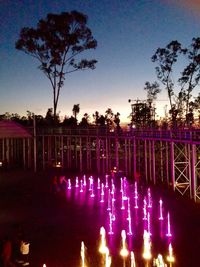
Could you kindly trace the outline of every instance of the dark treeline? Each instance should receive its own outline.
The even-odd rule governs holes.
[[[115,114],[110,107],[105,112],[105,114],[101,114],[96,110],[92,116],[92,117],[87,113],[84,114],[80,121],[78,121],[77,116],[80,111],[80,105],[76,103],[73,107],[72,112],[73,115],[69,116],[65,116],[63,121],[57,113],[56,118],[55,122],[54,115],[52,107],[48,109],[45,116],[35,114],[27,110],[27,116],[20,116],[19,114],[6,112],[6,113],[0,115],[0,120],[11,120],[16,122],[24,126],[33,127],[34,119],[37,126],[46,127],[44,126],[50,127],[63,126],[71,128],[78,127],[82,127],[82,128],[86,127],[95,126],[106,127],[110,130],[121,129],[120,122],[120,113],[118,112]]]

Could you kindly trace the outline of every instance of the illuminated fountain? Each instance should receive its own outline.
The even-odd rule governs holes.
[[[111,193],[109,188],[108,193],[108,205],[107,210],[110,211],[111,209]]]
[[[127,198],[127,181],[125,176],[123,179],[123,199],[126,200],[127,200],[128,196]]]
[[[98,180],[97,185],[97,189],[101,189],[101,182],[99,177],[98,179],[97,182]]]
[[[106,232],[104,227],[101,227],[100,230],[101,242],[100,243],[99,252],[102,254],[106,254],[107,248],[106,244],[106,240],[105,235],[106,237]]]
[[[121,195],[121,210],[125,210],[124,200],[123,191],[121,193],[122,197]]]
[[[148,212],[147,215],[147,230],[149,234],[150,236],[151,234],[151,229],[150,216],[150,212]]]
[[[126,261],[126,259],[129,253],[127,248],[126,241],[126,231],[124,230],[121,231],[122,243],[122,247],[120,251],[120,255],[122,256],[123,260],[123,267],[125,267]]]
[[[147,206],[146,197],[144,197],[143,204],[143,220],[147,220]]]
[[[70,191],[71,187],[71,181],[72,180],[68,179],[68,187],[67,187]]]
[[[104,200],[104,184],[102,182],[101,187],[101,198],[100,202],[102,202],[103,204]]]
[[[81,178],[80,183],[80,193],[84,192],[83,191],[83,180]]]
[[[135,204],[135,208],[138,209],[138,193],[137,186],[137,182],[135,182],[134,187],[134,194]]]
[[[116,199],[112,198],[112,210],[111,208],[112,214],[112,219],[114,222],[116,218],[115,213],[115,200]]]
[[[168,211],[167,220],[167,234],[166,235],[167,237],[171,237],[172,236],[171,231],[170,217],[169,213]]]
[[[106,244],[106,232],[104,227],[101,227],[100,230],[101,241],[100,242],[99,252],[102,254],[103,258],[102,261],[103,259],[102,265],[106,267],[110,267],[111,263],[111,257],[109,255],[109,250]]]
[[[128,198],[128,218],[127,216],[128,224],[128,235],[132,235],[132,230],[131,219],[131,215],[130,202],[130,198]]]
[[[159,203],[159,220],[163,220],[163,202],[160,198]]]
[[[152,256],[151,253],[151,246],[150,235],[145,229],[144,231],[143,238],[144,242],[143,255],[144,260],[145,258],[146,266],[149,266],[149,261],[150,261]]]
[[[159,267],[166,267],[166,265],[163,259],[163,256],[160,254],[159,253],[157,259],[154,260],[154,266]]]
[[[83,175],[83,184],[85,188],[87,186],[86,179],[86,175]]]
[[[148,189],[147,198],[148,204],[148,208],[152,208],[152,202],[151,191],[149,187]]]
[[[76,179],[75,187],[79,187],[79,178],[77,176]]]
[[[106,188],[110,187],[108,185],[108,175],[106,175],[106,179],[105,188]]]
[[[168,248],[169,252],[169,253],[167,257],[167,261],[169,262],[170,266],[171,267],[172,267],[173,262],[174,264],[175,259],[173,255],[173,251],[171,243],[169,245],[169,250]]]
[[[85,246],[83,240],[81,243],[81,254],[80,252],[81,256],[81,267],[86,267],[85,262]]]
[[[111,265],[111,258],[109,254],[109,250],[107,247],[106,252],[105,263],[105,267],[110,267]]]
[[[120,181],[120,192],[124,191],[123,190],[123,178],[121,176]]]
[[[113,235],[114,234],[113,229],[113,216],[111,212],[109,212],[109,230],[108,234],[111,235]]]
[[[112,190],[111,191],[112,198],[115,202],[115,186],[112,178],[111,187]]]
[[[93,179],[93,177],[91,175],[89,178],[89,191],[92,191]]]
[[[130,254],[131,254],[131,266],[129,267],[136,267],[136,265],[134,253],[132,250]]]
[[[91,178],[91,195],[90,195],[93,199],[95,196],[94,191],[94,187],[93,178]]]
[[[154,209],[155,203],[149,187],[147,190],[147,194],[144,196],[138,192],[138,186],[136,182],[134,183],[134,187],[132,188],[125,177],[120,178],[120,188],[115,185],[115,179],[107,174],[104,179],[97,178],[97,182],[95,183],[94,177],[90,176],[87,181],[84,175],[80,181],[76,176],[76,183],[71,186],[71,182],[68,178],[68,189],[76,188],[78,184],[80,190],[76,191],[76,195],[80,193],[84,194],[84,196],[88,198],[92,197],[94,199],[93,204],[97,201],[101,203],[101,208],[102,216],[106,217],[105,228],[101,227],[100,231],[101,239],[101,243],[99,247],[99,251],[102,255],[103,266],[107,267],[111,265],[111,259],[109,250],[106,243],[106,231],[109,236],[108,243],[112,248],[115,256],[116,251],[114,248],[114,243],[119,232],[121,230],[122,246],[120,254],[123,258],[123,266],[127,266],[136,267],[135,255],[132,250],[133,242],[132,236],[133,234],[132,229],[134,229],[134,236],[138,234],[143,234],[143,239],[144,241],[142,255],[145,262],[145,266],[151,267],[151,257],[152,259],[151,248],[152,244],[150,238],[151,234],[154,234],[154,227],[153,220],[157,219],[158,220],[163,221],[163,201],[161,200],[157,202],[158,208]],[[166,217],[166,227],[165,233],[167,237],[172,237],[169,212]],[[167,260],[171,267],[174,260],[171,244],[170,245]],[[157,266],[162,266],[162,261],[160,256],[158,256],[157,261],[160,265]],[[159,211],[158,215],[154,216],[155,210]],[[126,245],[126,233],[128,237]],[[82,267],[84,260],[82,256]],[[73,194],[68,194],[69,196]],[[140,223],[144,220],[142,224]]]

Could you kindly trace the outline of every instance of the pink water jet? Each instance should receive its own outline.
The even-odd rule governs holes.
[[[159,220],[163,220],[163,202],[160,198],[159,203]]]
[[[149,187],[148,189],[147,197],[148,199],[148,208],[152,208],[152,202],[151,191]]]
[[[78,188],[79,186],[79,180],[77,176],[76,178],[75,187]]]
[[[150,236],[151,234],[151,229],[150,216],[150,212],[148,212],[147,215],[147,230],[149,234]]]
[[[108,205],[107,210],[110,211],[111,209],[111,197],[110,188],[108,191]]]
[[[95,197],[94,190],[94,184],[92,180],[91,187],[91,195],[90,195],[93,199]]]
[[[105,178],[106,178],[105,188],[108,188],[108,175],[107,174]]]
[[[87,186],[86,179],[86,175],[83,175],[83,184],[85,188]]]
[[[113,213],[109,212],[109,230],[108,234],[111,235],[113,235],[114,234],[113,229],[113,225],[112,214]]]
[[[83,190],[83,180],[81,178],[80,183],[80,191],[82,194]]]
[[[112,219],[114,222],[116,218],[115,213],[115,207],[114,202],[115,204],[115,199],[112,198],[112,210],[111,208],[112,214]]]
[[[132,235],[132,225],[131,221],[132,223],[131,217],[130,202],[130,198],[128,198],[128,218],[127,216],[128,224],[128,233],[126,234],[131,235]]]
[[[98,178],[97,187],[97,189],[101,189],[101,183],[100,178]]]
[[[100,201],[101,203],[104,202],[104,184],[102,182],[101,187],[101,200]]]
[[[121,210],[124,210],[125,208],[124,202],[123,191],[120,193],[122,194],[121,201]]]
[[[171,237],[172,236],[171,231],[170,217],[170,215],[168,211],[167,220],[167,232],[166,236],[169,237]]]
[[[147,204],[146,199],[144,196],[143,205],[143,220],[147,220]]]
[[[68,179],[68,188],[70,191],[71,187],[71,181],[72,180]]]

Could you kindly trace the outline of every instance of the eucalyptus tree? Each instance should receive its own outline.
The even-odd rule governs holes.
[[[85,51],[96,48],[97,42],[94,38],[90,29],[87,25],[88,19],[86,15],[76,11],[64,12],[60,14],[48,14],[46,18],[39,21],[36,28],[25,27],[21,29],[20,36],[15,45],[17,49],[22,51],[39,61],[39,69],[42,70],[45,75],[49,80],[53,91],[53,112],[54,118],[56,118],[56,114],[59,96],[60,96],[60,91],[64,84],[65,78],[67,74],[80,70],[90,69],[94,69],[97,62],[97,60],[93,59],[89,60],[81,57],[81,54]]]
[[[186,52],[185,54],[189,62],[187,66],[184,69],[181,74],[182,74],[181,78],[179,78],[179,81],[181,85],[181,92],[183,93],[185,105],[185,116],[190,118],[191,116],[191,112],[193,108],[193,104],[192,100],[191,102],[193,89],[199,84],[200,76],[200,37],[196,38],[193,38],[191,44],[189,48],[185,50]],[[190,121],[189,119],[189,123],[191,123]]]
[[[154,101],[155,100],[157,99],[157,95],[161,92],[160,86],[156,81],[152,83],[151,83],[147,81],[146,83],[145,81],[145,85],[144,89],[147,93],[147,102],[151,105]]]
[[[147,81],[145,84],[144,90],[147,92],[147,105],[143,110],[143,112],[147,112],[146,117],[145,115],[146,119],[145,125],[146,124],[152,127],[155,125],[155,111],[156,109],[154,105],[153,105],[155,100],[157,99],[157,96],[161,91],[159,83],[155,82],[151,83]]]
[[[158,78],[166,88],[168,95],[170,106],[171,112],[172,110],[173,112],[175,103],[173,103],[173,98],[171,98],[175,95],[173,75],[173,69],[178,57],[180,54],[186,52],[184,51],[186,50],[182,49],[181,44],[177,41],[172,41],[164,48],[158,48],[155,53],[152,57],[152,61],[156,63],[157,63],[156,70],[157,76]]]

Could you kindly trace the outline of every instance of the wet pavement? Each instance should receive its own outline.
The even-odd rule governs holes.
[[[30,243],[30,251],[29,255],[30,267],[42,267],[44,263],[49,267],[76,267],[81,266],[80,253],[81,241],[84,241],[87,248],[87,255],[88,267],[96,267],[101,266],[101,259],[98,252],[99,240],[99,229],[105,223],[103,214],[99,203],[91,204],[85,200],[81,202],[75,193],[65,194],[61,191],[55,194],[52,187],[53,172],[39,173],[35,174],[30,171],[15,171],[0,172],[0,240],[2,241],[7,234],[12,239],[16,238],[17,233],[20,229],[23,233],[24,238]],[[176,260],[172,267],[196,267],[200,266],[199,252],[200,244],[200,207],[199,203],[195,203],[191,200],[162,186],[152,187],[152,193],[155,199],[162,197],[164,203],[166,203],[166,209],[170,210],[171,220],[173,223],[173,239],[174,253]],[[137,267],[146,266],[138,255],[141,251],[142,241],[142,234],[140,238],[133,237],[133,243],[137,243],[135,247],[136,258],[138,258]],[[120,257],[116,256],[113,259],[112,267],[124,266]],[[161,242],[155,240],[152,245],[154,252],[162,251]],[[120,236],[115,245],[119,250],[120,246]],[[66,177],[72,177],[72,175],[65,172]],[[125,264],[129,267],[130,263]],[[143,186],[143,190],[147,189]]]

